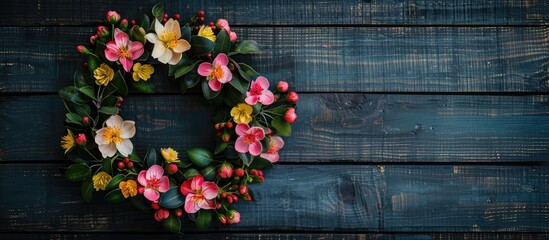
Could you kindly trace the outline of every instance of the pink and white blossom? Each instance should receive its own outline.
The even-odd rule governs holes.
[[[254,105],[258,102],[259,102],[264,105],[269,105],[273,103],[274,101],[274,94],[268,89],[269,87],[269,82],[265,77],[261,76],[254,81],[252,81],[250,89],[246,94],[245,102],[250,105]]]
[[[223,53],[219,53],[212,63],[205,62],[200,64],[198,68],[198,74],[202,76],[207,77],[209,87],[213,91],[220,91],[222,84],[230,82],[232,79],[232,74],[230,70],[227,66],[229,62],[227,55]]]
[[[147,170],[143,170],[139,173],[138,177],[138,181],[140,185],[144,186],[144,195],[148,200],[153,201],[157,201],[159,198],[161,193],[168,191],[170,186],[168,177],[164,175],[164,170],[161,166],[157,165],[153,165]]]
[[[218,187],[214,182],[204,181],[203,175],[196,175],[194,178],[186,180],[180,187],[180,191],[182,195],[186,196],[184,208],[187,213],[195,213],[201,209],[216,209],[215,199],[218,194]]]
[[[278,151],[283,148],[284,144],[284,143],[283,139],[279,136],[272,136],[270,139],[270,146],[267,152],[265,153],[261,153],[261,157],[268,160],[272,163],[276,163],[279,159],[279,155]]]
[[[144,51],[143,44],[140,42],[134,42],[130,41],[129,36],[124,32],[117,28],[114,33],[114,41],[109,41],[106,45],[105,53],[105,57],[110,61],[118,61],[122,64],[123,68],[126,72],[130,72],[133,65],[133,61],[137,59],[142,55]]]
[[[235,131],[239,137],[237,139],[235,143],[235,151],[242,153],[248,153],[248,152],[252,155],[257,156],[261,154],[262,150],[262,146],[261,142],[265,137],[265,133],[263,129],[259,127],[251,127],[245,123],[240,123],[236,126]]]

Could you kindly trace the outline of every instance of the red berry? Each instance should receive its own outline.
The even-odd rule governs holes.
[[[181,209],[177,209],[176,208],[175,213],[177,217],[181,217],[183,215],[183,211]]]
[[[221,136],[222,134],[222,132],[217,132],[216,134],[217,136]]]
[[[167,18],[163,18],[162,21],[162,23],[166,23],[167,22]]]
[[[264,182],[265,178],[264,180],[264,176],[259,176],[259,179],[261,183]]]
[[[132,18],[131,23],[132,25],[136,25],[136,21],[133,19]]]
[[[201,10],[197,12],[197,15],[200,17],[204,17],[205,14],[204,11]]]
[[[239,190],[240,194],[244,195],[245,194],[248,192],[248,189],[246,185],[244,184],[245,185],[241,185],[239,188]]]
[[[128,159],[127,157],[123,159],[123,162],[126,164],[130,162],[129,157]]]
[[[86,62],[83,63],[83,68],[88,68],[88,63]]]
[[[210,53],[208,53],[207,58],[212,58],[212,54]]]
[[[199,17],[198,20],[200,23],[203,23],[205,19],[204,17]]]
[[[151,202],[151,207],[156,210],[160,209],[159,203],[155,202]]]
[[[169,174],[173,174],[177,172],[178,170],[178,168],[176,164],[171,163],[171,165],[170,163],[167,167],[167,171]]]
[[[174,18],[177,20],[178,20],[182,17],[181,16],[179,13],[175,13],[177,14],[174,14]]]
[[[120,108],[121,107],[121,103],[117,103],[116,106],[116,107]]]
[[[257,170],[253,169],[250,171],[250,174],[254,176],[258,176],[258,174]]]
[[[211,26],[212,31],[213,30],[216,30],[216,26]]]
[[[119,101],[120,103],[124,101],[124,98],[123,97],[119,97],[118,99],[118,103]]]
[[[207,24],[211,27],[215,25],[214,22],[210,22]]]
[[[163,18],[168,18],[168,14],[165,13],[163,16]]]
[[[117,165],[118,169],[124,169],[125,168],[125,164],[121,161],[120,162],[119,161]]]
[[[258,176],[263,176],[263,172],[260,170],[256,170],[258,174]]]
[[[82,119],[83,124],[84,123],[88,123],[90,119],[89,118],[88,116],[84,116]]]
[[[227,196],[227,199],[226,199],[229,203],[233,203],[233,197],[232,199],[231,195]]]
[[[233,123],[231,122],[227,122],[225,125],[226,127],[230,129],[231,128],[233,127]]]
[[[235,174],[239,177],[243,177],[244,175],[244,169],[240,168],[239,168],[235,170]]]
[[[194,29],[196,31],[198,31],[200,28],[197,26],[195,26]]]
[[[128,168],[133,168],[134,164],[134,163],[130,161],[127,165]]]
[[[222,198],[226,198],[227,197],[227,193],[226,192],[222,192],[221,195]]]
[[[142,195],[144,192],[145,188],[143,186],[139,186],[138,189],[138,193]]]
[[[231,196],[233,200],[233,202],[236,202],[234,203],[238,202],[239,198],[235,195],[231,195]]]
[[[215,129],[216,130],[220,130],[221,128],[220,124],[218,122],[217,125],[216,123],[214,127]]]

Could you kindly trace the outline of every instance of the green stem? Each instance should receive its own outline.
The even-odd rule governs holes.
[[[96,157],[94,157],[96,156],[92,154],[87,148],[83,147],[82,147],[85,151],[97,161],[101,161]]]

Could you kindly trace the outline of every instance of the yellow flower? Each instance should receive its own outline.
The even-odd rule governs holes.
[[[133,71],[132,76],[134,81],[138,81],[141,79],[145,81],[147,81],[151,76],[154,72],[154,69],[152,65],[148,64],[141,65],[141,63],[135,63],[133,67]]]
[[[94,175],[92,179],[93,181],[93,187],[94,187],[96,191],[103,190],[105,190],[107,185],[111,181],[112,177],[108,174],[104,172],[99,172],[98,174]]]
[[[180,162],[180,161],[178,158],[178,152],[174,150],[171,148],[161,148],[161,153],[164,158],[165,159],[167,163],[171,163]]]
[[[122,181],[119,183],[119,187],[124,197],[127,198],[130,196],[132,196],[132,197],[137,195],[137,185],[136,181],[132,180],[127,180],[129,181]]]
[[[61,139],[61,147],[65,150],[64,154],[66,154],[75,146],[75,142],[73,133],[68,129],[67,130],[67,135],[63,136]]]
[[[202,26],[199,30],[199,31],[197,35],[208,39],[214,42],[216,41],[216,37],[211,27],[207,26]]]
[[[94,70],[94,78],[96,79],[95,83],[98,85],[102,85],[106,86],[113,78],[114,76],[114,72],[112,68],[111,68],[106,64],[102,63],[99,67]]]
[[[237,106],[232,108],[230,113],[236,123],[244,123],[248,124],[252,119],[251,115],[253,111],[252,107],[250,105],[243,103],[239,103]]]

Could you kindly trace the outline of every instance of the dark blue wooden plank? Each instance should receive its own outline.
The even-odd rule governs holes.
[[[410,25],[527,25],[546,24],[549,17],[549,4],[545,1],[517,0],[501,0],[497,1],[481,0],[454,0],[436,1],[414,0],[340,1],[290,0],[265,1],[261,0],[235,0],[231,1],[217,0],[188,1],[184,0],[166,1],[167,12],[171,14],[178,12],[184,16],[189,17],[197,11],[201,9],[207,13],[206,18],[212,20],[219,18],[225,18],[235,25],[280,25],[289,24],[310,25],[327,24]],[[122,2],[114,1],[96,1],[92,2],[79,0],[68,2],[61,0],[51,0],[41,1],[9,1],[4,3],[0,13],[0,25],[78,25],[94,23],[104,18],[107,10],[116,10],[128,18],[138,17],[145,13],[149,13],[151,8],[157,1],[139,1],[131,0]]]
[[[279,164],[266,172],[266,182],[259,186],[252,186],[256,201],[246,204],[237,204],[242,215],[241,223],[229,227],[214,225],[211,231],[228,231],[232,232],[249,231],[270,233],[284,231],[339,232],[429,232],[468,232],[519,231],[548,232],[549,228],[546,223],[549,217],[547,200],[549,196],[548,180],[549,166],[430,166],[390,165],[384,166]],[[127,209],[122,205],[97,203],[93,204],[81,202],[79,184],[66,181],[58,169],[68,164],[2,164],[0,170],[0,187],[4,194],[0,195],[0,232],[29,231],[52,233],[93,231],[106,232],[163,232],[161,224],[154,222],[153,214]],[[184,232],[195,232],[194,227],[185,216]]]
[[[256,39],[263,47],[263,53],[247,59],[246,62],[272,81],[287,80],[300,92],[495,92],[546,92],[549,79],[548,65],[549,53],[548,27],[427,27],[361,28],[339,27],[287,27],[281,28],[261,27],[257,28],[234,28],[243,39]],[[75,45],[87,43],[93,28],[39,27],[34,28],[6,27],[0,29],[0,35],[7,37],[0,39],[0,92],[46,92],[51,93],[72,82],[74,70],[80,69],[84,59],[76,54]],[[166,77],[167,72],[158,70],[157,77],[151,80],[158,85],[158,92],[178,93],[178,82]]]

